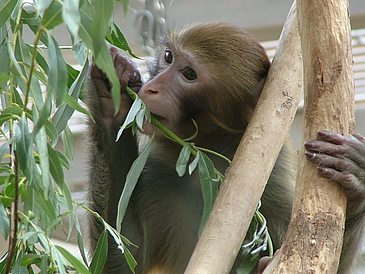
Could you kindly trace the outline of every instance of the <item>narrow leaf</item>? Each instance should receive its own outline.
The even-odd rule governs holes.
[[[2,162],[3,157],[6,151],[9,150],[9,145],[14,142],[14,138],[12,137],[0,146],[0,161]]]
[[[187,164],[189,160],[191,152],[190,150],[190,146],[187,142],[182,149],[179,155],[179,157],[176,164],[176,170],[179,176],[182,177],[185,173]]]
[[[93,118],[90,112],[85,108],[81,106],[79,102],[70,95],[68,94],[66,94],[64,100],[69,106],[82,113],[88,116],[92,119],[94,119]]]
[[[85,252],[84,244],[83,243],[83,239],[81,231],[81,229],[77,216],[76,217],[76,222],[75,226],[77,231],[77,241],[78,247],[84,263],[87,264],[88,264],[88,261]]]
[[[52,2],[52,0],[40,0],[35,2],[35,5],[39,13],[43,16],[45,11],[50,5]]]
[[[56,263],[58,268],[58,272],[61,274],[67,274],[66,270],[65,268],[66,264],[65,260],[64,260],[61,252],[53,245],[52,244],[51,248],[55,263]]]
[[[64,150],[66,155],[68,159],[72,161],[74,157],[74,151],[75,141],[74,136],[69,127],[67,125],[62,133],[61,138]]]
[[[56,101],[57,106],[61,104],[66,93],[67,93],[68,73],[66,63],[63,57],[60,49],[56,39],[55,39],[48,30],[48,39],[49,45],[48,43],[49,55],[49,75],[48,82],[47,91],[55,95]]]
[[[198,153],[195,157],[191,164],[189,166],[189,175],[191,175],[196,168],[198,164],[200,156],[199,156],[200,154]]]
[[[64,3],[62,11],[63,20],[65,23],[67,27],[73,38],[74,39],[76,39],[78,35],[79,28],[81,19],[80,17],[79,8],[79,0],[63,0]]]
[[[93,41],[94,57],[98,58],[102,45],[105,43],[104,40],[109,30],[109,22],[112,16],[114,9],[114,0],[102,1],[96,0],[92,0],[92,4],[94,8],[93,18],[92,22],[91,31],[90,35],[91,35]]]
[[[50,169],[48,153],[47,138],[45,128],[42,128],[39,132],[34,138],[35,138],[35,142],[37,146],[39,155],[39,165],[41,172],[41,177],[44,195],[46,199],[48,199],[49,187],[52,182],[51,181],[50,175],[49,173]]]
[[[107,230],[104,230],[102,234],[101,234],[97,244],[93,258],[89,268],[91,273],[96,274],[97,274],[101,273],[105,264],[107,256],[108,250],[108,234]]]
[[[73,202],[70,190],[67,184],[65,183],[63,186],[62,192],[66,200],[67,209],[69,214],[69,223],[68,240],[71,235],[72,230],[74,226],[74,219],[75,221],[74,215],[74,211]]]
[[[31,264],[34,264],[41,261],[42,258],[43,257],[37,254],[32,253],[30,254],[24,254],[26,255],[22,258],[21,262],[21,266],[27,266]]]
[[[78,75],[76,79],[70,87],[69,94],[65,94],[65,102],[63,102],[57,110],[53,118],[53,122],[58,132],[61,133],[64,128],[74,112],[75,109],[87,115],[92,118],[91,114],[84,108],[77,101],[79,97],[81,89],[88,72],[89,64],[90,63],[86,62],[80,73]],[[71,96],[74,100],[70,99]]]
[[[59,25],[63,22],[62,13],[62,6],[63,6],[60,2],[56,1],[52,1],[50,5],[46,10],[44,14],[43,22],[43,26],[49,30]],[[42,1],[46,1],[45,0],[42,0]],[[50,0],[46,0],[47,1],[49,1]]]
[[[121,224],[125,214],[130,198],[135,187],[138,181],[140,175],[145,165],[153,145],[154,134],[150,140],[142,151],[137,159],[133,163],[127,175],[126,180],[118,205],[117,226],[117,230],[120,231],[121,229]]]
[[[0,75],[0,87],[6,83],[7,83],[8,80],[10,80],[10,76],[8,76],[3,72],[1,72]]]
[[[208,218],[218,193],[218,184],[212,180],[214,178],[215,174],[213,162],[210,159],[205,153],[197,152],[200,154],[199,159],[199,175],[201,183],[202,191],[204,202],[204,207],[201,225],[199,231],[200,234],[203,229]]]
[[[91,273],[83,263],[77,258],[69,252],[69,251],[62,247],[57,245],[56,247],[62,254],[71,264],[76,270],[80,273],[86,274]]]
[[[114,22],[114,30],[116,31],[111,32],[111,34],[106,37],[106,40],[113,45],[125,51],[126,51],[132,56],[139,59],[132,51],[124,35],[116,24]]]
[[[120,128],[117,135],[116,140],[117,141],[118,141],[124,130],[127,127],[133,122],[139,110],[141,109],[142,101],[140,98],[137,98],[133,103],[123,124]]]
[[[56,209],[55,208],[52,202],[48,199],[44,199],[43,197],[44,196],[39,193],[38,196],[39,201],[45,213],[46,213],[50,220],[54,220],[57,219]]]
[[[4,25],[7,20],[10,19],[10,16],[18,2],[17,0],[10,0],[6,1],[1,1],[0,14],[0,28]]]
[[[5,209],[2,202],[0,200],[0,230],[3,235],[5,239],[7,239],[9,234],[10,228],[9,222],[9,218],[8,217]]]
[[[16,144],[17,154],[21,169],[25,174],[29,182],[32,182],[33,178],[33,173],[35,162],[32,151],[32,142],[27,122],[24,112],[15,131],[16,135],[15,138]]]
[[[63,189],[64,179],[64,175],[62,167],[61,162],[54,148],[52,148],[48,143],[48,149],[50,164],[50,169],[52,176],[57,184],[61,189]]]

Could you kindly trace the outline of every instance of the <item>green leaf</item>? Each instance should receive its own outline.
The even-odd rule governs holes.
[[[91,35],[91,29],[92,21],[91,17],[85,12],[86,11],[80,10],[81,19],[79,31],[79,35],[82,40],[86,45],[87,47],[93,51],[93,41]]]
[[[143,101],[139,98],[133,102],[133,103],[131,107],[123,124],[120,128],[117,135],[116,140],[117,141],[118,141],[124,130],[127,127],[134,121],[137,114],[141,108],[142,102]]]
[[[85,63],[86,57],[87,59],[85,43],[81,40],[76,43],[75,42],[74,46],[73,46],[71,51],[75,53],[77,61],[78,61],[80,65],[84,65]]]
[[[16,247],[15,254],[18,254],[17,258],[13,265],[12,269],[12,273],[23,274],[28,274],[28,272],[27,268],[21,265],[21,262],[23,258],[24,254],[24,250],[20,250],[20,253],[19,251],[19,247]]]
[[[189,166],[189,175],[191,175],[196,168],[198,164],[200,156],[199,157],[199,152],[195,157],[191,164]]]
[[[107,77],[111,83],[112,87],[111,92],[114,104],[115,110],[115,114],[117,114],[119,110],[121,100],[121,96],[120,92],[121,88],[119,79],[116,73],[116,72],[113,61],[112,61],[110,52],[108,47],[105,41],[104,41],[100,49],[99,55],[97,56],[95,60],[95,64],[106,73]]]
[[[57,245],[56,247],[62,254],[71,264],[79,273],[88,274],[86,273],[91,273],[87,268],[79,259],[72,255],[69,251],[62,247]]]
[[[64,100],[69,106],[82,113],[88,116],[93,120],[93,118],[90,112],[85,108],[81,106],[79,102],[70,95],[68,94],[66,94]]]
[[[65,23],[67,27],[73,38],[74,39],[76,39],[78,35],[79,28],[81,19],[80,17],[79,8],[79,0],[63,0],[64,3],[62,11],[63,20]]]
[[[199,170],[199,175],[201,183],[202,191],[204,202],[204,207],[201,225],[199,231],[200,234],[203,229],[208,218],[218,193],[218,186],[217,182],[214,182],[213,179],[215,176],[215,172],[213,163],[209,157],[204,153],[198,151],[199,157],[199,164],[198,162]]]
[[[92,4],[94,8],[94,13],[93,13],[91,29],[90,35],[91,35],[93,41],[94,57],[98,58],[100,50],[101,50],[102,46],[105,42],[104,40],[109,30],[109,22],[112,17],[114,9],[114,0],[108,0],[104,1],[96,0],[92,0]]]
[[[47,62],[44,56],[37,50],[36,53],[36,60],[37,62],[41,67],[46,74],[48,74],[49,70],[49,67]],[[30,54],[33,54],[34,48],[34,46],[32,45],[26,44],[26,45],[28,48]]]
[[[35,168],[35,161],[33,155],[32,144],[32,140],[29,131],[28,125],[24,113],[23,114],[15,131],[16,136],[15,134],[16,149],[19,162],[22,170],[26,176],[29,182],[32,182],[34,176],[33,172]]]
[[[52,202],[48,199],[44,199],[43,194],[42,196],[39,192],[38,197],[39,201],[44,211],[47,215],[49,218],[49,219],[53,221],[53,220],[57,219],[57,217],[56,210]]]
[[[68,72],[68,82],[67,86],[69,89],[77,78],[80,72],[80,71],[77,70],[67,63],[66,64]]]
[[[48,33],[48,39],[49,43],[48,47],[49,51],[49,71],[47,91],[55,95],[56,101],[56,106],[60,105],[63,101],[64,97],[67,92],[68,74],[67,67],[56,39],[52,36],[50,32],[46,32]]]
[[[43,25],[46,29],[50,30],[64,22],[63,21],[62,14],[62,10],[63,4],[57,1],[52,1],[52,2],[48,8],[46,8],[46,10],[44,14],[43,23]],[[41,0],[47,2],[50,0]]]
[[[88,261],[85,252],[84,244],[83,243],[83,239],[79,222],[77,216],[76,217],[76,222],[75,226],[77,231],[77,242],[80,253],[85,264],[88,264]]]
[[[191,152],[190,147],[191,149],[190,144],[186,143],[182,149],[179,155],[179,157],[176,164],[176,170],[179,176],[182,177],[185,173],[187,164],[189,160]]]
[[[48,274],[47,270],[48,268],[48,262],[50,259],[48,255],[49,254],[43,254],[42,259],[40,266],[41,271],[40,274]]]
[[[71,86],[68,94],[65,95],[65,102],[63,102],[57,110],[53,118],[53,122],[58,132],[61,133],[64,128],[65,128],[75,109],[87,115],[93,119],[91,114],[84,108],[77,101],[84,81],[87,75],[89,64],[87,61],[78,76]],[[71,96],[74,100],[70,99]]]
[[[37,254],[32,253],[30,254],[24,254],[26,255],[22,258],[21,262],[21,266],[27,266],[31,264],[35,264],[36,263],[41,262],[42,256],[41,256]]]
[[[145,165],[153,145],[154,134],[150,140],[142,151],[137,159],[133,163],[127,175],[125,184],[121,195],[119,200],[118,207],[117,222],[116,220],[117,226],[117,230],[121,232],[121,224],[123,219],[132,193],[138,181],[140,175]]]
[[[74,226],[74,211],[73,202],[70,190],[67,184],[65,183],[63,186],[62,192],[66,200],[67,209],[69,214],[69,225],[68,240],[71,235],[72,230]]]
[[[127,262],[129,266],[131,271],[134,273],[135,273],[134,269],[137,264],[137,263],[133,256],[127,248],[125,248],[124,251],[124,255]]]
[[[64,255],[56,248],[53,244],[51,247],[52,254],[55,262],[56,262],[58,269],[59,273],[61,274],[65,274],[67,273],[65,268],[66,264],[65,260],[64,260],[62,255]]]
[[[113,45],[125,51],[126,51],[132,56],[139,59],[132,51],[124,35],[116,24],[114,22],[114,29],[106,38],[107,41]]]
[[[93,258],[89,268],[91,273],[96,274],[102,273],[103,268],[105,264],[107,258],[108,248],[108,234],[107,230],[104,230],[102,234],[101,234],[97,244]]]
[[[15,120],[19,120],[20,118],[19,116],[12,114],[8,113],[4,113],[0,115],[0,126],[4,123],[12,119]]]
[[[47,199],[49,191],[49,187],[52,182],[49,173],[50,169],[48,153],[47,138],[45,128],[41,128],[39,132],[34,138],[36,144],[38,149],[39,157],[40,164],[39,165],[41,172],[42,176],[41,177],[43,188],[44,194],[46,198]]]
[[[0,75],[0,87],[6,83],[7,83],[8,79],[9,81],[11,77],[6,75],[5,73],[1,72]]]
[[[8,217],[5,209],[2,202],[0,200],[0,230],[3,235],[5,239],[7,239],[9,234],[10,228],[9,219]]]
[[[93,39],[91,35],[91,26],[93,21],[88,14],[87,14],[82,10],[80,11],[81,17],[81,22],[80,26],[79,35],[84,42],[85,42],[86,46],[94,52],[94,61],[97,66],[105,72],[108,78],[112,85],[112,89],[111,92],[114,104],[115,110],[116,115],[118,111],[120,106],[121,97],[120,92],[120,84],[119,79],[116,73],[109,49],[105,41],[102,42],[98,54],[95,54]]]
[[[0,57],[1,55],[0,62],[0,74],[10,75],[10,59],[9,55],[10,51],[8,49],[9,44],[12,44],[7,40],[9,40],[8,35],[7,25],[5,23],[0,29],[0,41],[5,41],[3,42],[5,43],[0,43]],[[0,18],[5,18],[1,16],[0,14]],[[0,88],[2,85],[1,83]],[[4,42],[6,41],[8,41],[8,42]]]
[[[69,170],[70,169],[70,165],[69,162],[66,157],[61,151],[55,150],[61,162],[62,166],[63,166],[67,169]]]
[[[40,0],[35,2],[35,5],[39,13],[43,16],[46,9],[51,5],[52,1],[53,0]]]
[[[18,39],[16,40],[15,53],[16,61],[13,57],[11,53],[10,56],[11,60],[12,58],[12,62],[16,62],[17,64],[13,63],[13,67],[17,68],[15,73],[19,73],[18,69],[20,69],[20,73],[27,79],[29,79],[29,73],[30,75],[29,69],[25,66],[20,68],[18,63],[31,64],[32,57],[29,51],[27,46],[22,37],[23,36],[18,36]],[[35,102],[36,107],[40,110],[43,106],[43,94],[39,82],[35,76],[32,77],[31,85],[29,91],[30,96]],[[27,88],[26,89],[26,84],[22,78],[16,77],[16,79],[20,79],[19,84],[23,92],[25,92]],[[12,52],[11,46],[8,52]]]
[[[1,1],[0,14],[0,29],[5,23],[5,22],[9,20],[10,18],[10,16],[18,2],[18,0],[12,0],[4,1],[5,0]]]
[[[53,148],[48,144],[48,149],[50,164],[50,169],[52,176],[57,184],[61,189],[63,189],[64,179],[64,175],[62,167],[61,162],[55,149]]]
[[[44,103],[40,114],[39,117],[37,117],[37,120],[33,119],[33,123],[34,121],[36,124],[34,128],[33,133],[34,137],[38,134],[39,130],[43,127],[50,116],[51,112],[52,104],[52,96],[49,94],[48,94]],[[33,108],[33,117],[37,116],[34,113],[38,111],[36,107]]]
[[[67,124],[63,132],[62,133],[61,138],[64,150],[66,155],[68,159],[72,161],[74,157],[74,149],[75,143],[74,136]]]

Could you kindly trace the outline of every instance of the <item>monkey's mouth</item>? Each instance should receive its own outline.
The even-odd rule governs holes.
[[[145,118],[143,125],[143,127],[142,132],[148,135],[151,135],[155,130],[156,125],[155,124],[153,121],[149,121]],[[150,112],[153,118],[154,116],[155,120],[159,120],[157,121],[165,126],[166,126],[167,120],[168,122],[167,118],[166,118],[155,113]],[[158,125],[157,126],[158,128]]]

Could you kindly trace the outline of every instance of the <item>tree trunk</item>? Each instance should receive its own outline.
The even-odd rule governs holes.
[[[319,1],[297,0],[299,26],[303,55],[305,101],[303,142],[316,138],[317,130],[325,129],[347,135],[354,132],[354,87],[352,65],[352,58],[348,3],[344,0],[323,0]],[[284,243],[281,249],[267,268],[264,273],[336,273],[341,251],[344,228],[346,207],[346,196],[340,189],[338,185],[317,175],[317,165],[305,160],[304,148],[300,151],[297,181],[294,200],[292,218]]]
[[[234,158],[215,203],[212,211],[185,273],[203,274],[228,273],[232,266],[243,241],[252,218],[278,155],[286,138],[297,108],[302,92],[302,65],[299,34],[298,34],[296,13],[294,8],[288,17],[264,88],[257,107]]]

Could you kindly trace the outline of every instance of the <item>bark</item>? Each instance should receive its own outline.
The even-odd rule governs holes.
[[[213,274],[217,273],[221,274],[229,272],[245,237],[248,227],[280,150],[286,138],[297,108],[302,92],[302,65],[299,34],[298,34],[296,13],[294,8],[289,15],[286,23],[264,88],[255,112],[237,151],[215,203],[212,211],[185,273]]]
[[[348,2],[344,0],[325,0],[319,1],[297,0],[299,26],[303,56],[305,104],[303,142],[316,138],[317,130],[324,129],[347,135],[354,132],[354,85],[353,80],[351,43]],[[346,196],[340,189],[338,185],[318,175],[316,165],[306,160],[303,148],[299,155],[298,173],[291,221],[284,244],[264,273],[336,273],[338,266],[342,244],[344,228],[346,207]]]

